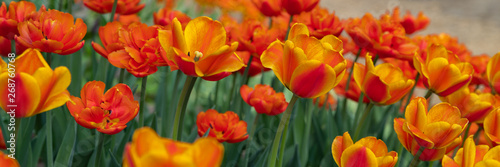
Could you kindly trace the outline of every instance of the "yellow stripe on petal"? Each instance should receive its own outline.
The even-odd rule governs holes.
[[[226,32],[224,28],[220,22],[215,21],[208,17],[203,16],[194,19],[189,22],[186,26],[184,33],[186,43],[188,50],[192,55],[196,51],[202,52],[205,55],[209,55],[213,53],[226,44]]]
[[[283,80],[283,51],[283,43],[280,42],[282,41],[276,40],[270,44],[266,50],[262,53],[261,58],[262,65],[267,68],[268,68],[272,69],[278,79],[284,84],[285,84]]]
[[[172,47],[174,47],[180,50],[185,54],[188,54],[186,53],[189,52],[188,44],[187,46],[185,35],[182,29],[181,23],[179,22],[177,18],[175,18],[173,19],[172,30]],[[194,32],[190,32],[188,33],[192,33]],[[168,48],[163,48],[166,49]]]
[[[306,62],[299,65],[294,71],[290,81],[290,90],[294,93],[301,97],[306,98],[315,98],[325,94],[332,89],[333,89],[336,78],[336,74],[332,67],[315,60],[311,60]]]
[[[16,71],[23,72],[30,74],[33,74],[38,68],[45,67],[49,67],[49,66],[41,54],[37,49],[29,48],[30,49],[25,50],[21,55],[17,57],[15,61]]]

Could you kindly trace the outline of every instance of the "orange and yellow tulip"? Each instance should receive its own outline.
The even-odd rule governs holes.
[[[319,98],[313,99],[313,103],[317,105],[320,108],[324,107],[328,109],[335,110],[337,101],[331,93],[325,93],[327,94],[317,97]]]
[[[66,103],[69,111],[75,119],[77,123],[86,128],[93,129],[97,129],[97,131],[111,135],[115,134],[127,127],[127,123],[131,120],[138,114],[139,106],[138,101],[135,101],[131,90],[126,84],[118,84],[109,89],[105,94],[104,92],[105,84],[100,81],[90,81],[84,85],[81,91],[81,98],[77,97],[71,96],[71,100]]]
[[[316,38],[320,39],[327,35],[333,35],[338,37],[341,33],[344,27],[344,21],[340,21],[338,17],[334,13],[330,14],[326,8],[317,7],[310,11],[311,12],[306,12],[302,13],[296,17],[294,17],[294,22],[299,23],[303,23],[307,25],[312,36],[316,37]]]
[[[146,4],[143,4],[139,5],[140,1],[140,0],[118,0],[116,8],[116,12],[117,14],[126,15],[134,14],[138,12],[144,8]],[[115,0],[83,0],[84,5],[95,12],[103,14],[112,12],[113,4]]]
[[[176,18],[179,20],[183,28],[184,28],[191,19],[190,17],[183,13],[179,11],[168,9],[170,8],[163,8],[158,11],[159,12],[154,12],[153,15],[154,24],[164,26],[168,29],[172,27],[171,25],[173,24],[173,19]]]
[[[416,54],[413,63],[415,68],[421,75],[423,79],[424,84],[427,88],[440,96],[447,96],[456,91],[467,86],[471,80],[474,70],[471,64],[467,62],[461,62],[457,56],[445,48],[444,46],[432,44],[428,48],[426,55],[420,56]]]
[[[14,1],[11,1],[8,7],[8,11],[5,2],[2,2],[2,6],[0,8],[0,36],[2,36],[10,40],[14,39],[14,35],[19,35],[18,29],[17,27],[19,22],[22,22],[30,19],[34,12],[36,12],[36,7],[34,3],[27,1],[22,1],[18,2]],[[45,9],[44,5],[40,8]]]
[[[486,77],[489,83],[489,85],[495,93],[500,93],[500,52],[496,54],[488,61],[486,72]]]
[[[7,167],[20,167],[20,166],[17,160],[8,156],[8,155],[0,151],[0,166]]]
[[[400,16],[400,12],[399,7],[395,7],[392,16],[392,18],[394,21],[399,23],[404,27],[406,34],[412,34],[417,31],[423,30],[424,29],[428,26],[430,21],[428,17],[423,14],[423,12],[419,12],[417,18],[416,18],[412,15],[411,14],[409,10],[407,12],[401,20]]]
[[[353,142],[348,132],[344,132],[343,136],[337,136],[333,141],[331,149],[333,157],[335,161],[339,167],[361,166],[368,167],[392,167],[396,165],[398,158],[397,152],[393,151],[389,152],[385,143],[381,140],[374,137],[365,137],[354,143]]]
[[[358,86],[367,97],[374,103],[381,105],[388,105],[393,104],[398,101],[408,93],[412,88],[414,84],[414,80],[406,78],[401,70],[397,67],[389,63],[386,63],[375,66],[370,56],[368,55],[365,60],[366,60],[366,66],[358,63],[354,65],[353,73],[353,77],[355,81]]]
[[[270,44],[266,51],[261,55],[261,61],[264,67],[272,69],[277,77],[290,91],[299,96],[305,98],[316,98],[328,92],[340,82],[345,73],[346,61],[342,55],[342,41],[332,35],[326,36],[320,40],[309,36],[309,31],[306,25],[300,23],[296,23],[292,27],[288,36],[288,40],[283,43],[278,40]]]
[[[464,144],[462,148],[460,148],[453,159],[445,154],[444,158],[442,160],[442,167],[473,167],[500,166],[500,145],[490,149],[490,147],[486,145],[476,145],[472,136],[471,136],[466,139]]]
[[[500,108],[496,108],[488,114],[485,118],[483,123],[483,127],[488,140],[489,139],[492,143],[494,145],[500,145],[500,126],[499,128],[500,120]]]
[[[264,15],[269,17],[281,15],[282,9],[282,0],[252,0],[253,3],[260,12]]]
[[[487,114],[494,108],[493,104],[495,103],[495,97],[489,93],[485,93],[479,94],[472,92],[467,88],[455,92],[445,97],[441,97],[442,101],[450,103],[452,105],[457,107],[460,111],[463,118],[467,118],[471,122],[475,122],[482,123]]]
[[[15,117],[18,118],[29,117],[56,108],[65,104],[70,98],[69,92],[66,90],[70,84],[71,80],[71,75],[69,70],[66,66],[58,67],[53,70],[47,63],[39,51],[35,49],[27,49],[20,56],[16,57],[14,65],[16,70],[15,77],[11,78],[12,74],[7,71],[7,69],[2,69],[2,73],[0,75],[0,94],[2,95],[0,98],[0,105],[3,110],[7,112],[15,109]],[[9,88],[13,88],[10,84],[9,80],[13,80],[15,83],[15,91],[16,101],[10,101],[12,96],[7,96],[11,92]],[[11,107],[8,105],[18,105],[15,107]],[[5,64],[2,59],[2,64]]]
[[[285,98],[284,94],[282,92],[276,93],[274,89],[268,85],[257,84],[254,89],[244,84],[240,89],[241,96],[246,103],[254,107],[257,113],[269,115],[276,115],[280,114],[285,111],[288,105]]]
[[[320,0],[282,0],[281,3],[282,3],[282,7],[286,10],[288,14],[292,15],[296,15],[301,13],[303,12],[307,12],[312,10],[318,5],[319,1]]]
[[[221,165],[224,153],[224,147],[216,140],[212,138],[203,138],[197,139],[193,144],[175,141],[170,139],[161,137],[152,129],[148,127],[146,127],[135,130],[132,138],[132,142],[128,143],[125,147],[123,158],[123,167],[130,167],[142,166],[155,167],[160,167],[164,166],[175,167],[185,167],[189,166],[208,167],[217,167]]]
[[[416,36],[411,39],[419,46],[419,49],[422,53],[422,55],[425,55],[427,51],[429,45],[434,44],[438,45],[442,45],[448,50],[457,55],[460,60],[465,61],[466,57],[470,57],[471,53],[464,43],[459,43],[459,42],[457,38],[445,33],[440,33],[442,34],[432,34],[424,36]]]
[[[71,14],[62,12],[55,10],[50,10],[46,11],[43,7],[40,11],[40,16],[37,18],[18,23],[18,30],[20,34],[15,36],[15,40],[23,47],[28,48],[36,48],[44,52],[50,52],[62,55],[67,55],[75,52],[82,48],[84,44],[82,40],[86,34],[87,28],[86,24],[84,23],[82,19],[78,18],[74,22],[74,18]]]
[[[196,124],[197,124],[199,136],[203,136],[207,131],[209,128],[210,130],[208,136],[215,138],[220,142],[224,142],[235,143],[240,142],[248,138],[247,129],[247,123],[239,118],[237,114],[231,111],[228,111],[224,113],[219,113],[213,109],[209,109],[205,112],[200,112],[197,116]]]
[[[195,77],[201,77],[206,80],[212,81],[216,81],[228,76],[233,72],[238,70],[245,66],[246,66],[241,59],[235,52],[238,46],[238,42],[234,42],[230,45],[226,45],[226,31],[220,22],[215,21],[208,17],[203,16],[191,20],[186,26],[184,31],[178,19],[174,18],[171,31],[165,30],[159,30],[159,40],[162,47],[167,53],[164,57],[163,55],[164,60],[174,62],[170,66],[172,70],[178,69],[182,71],[184,74]]]
[[[271,43],[277,39],[282,39],[286,34],[277,26],[269,28],[263,25],[263,22],[255,19],[245,19],[242,23],[230,28],[231,28],[230,33],[230,37],[232,41],[236,41],[240,44],[237,50],[240,51],[249,51],[252,56],[260,58],[261,54],[266,50],[270,43]]]

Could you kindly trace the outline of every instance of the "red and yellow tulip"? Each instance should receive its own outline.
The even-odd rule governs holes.
[[[460,148],[453,159],[445,154],[444,158],[442,160],[442,167],[473,167],[500,166],[500,145],[490,149],[490,147],[486,145],[476,145],[472,136],[471,136],[466,139],[464,144],[462,148]]]
[[[252,0],[253,3],[256,7],[263,15],[271,17],[281,15],[282,9],[282,0]]]
[[[173,19],[176,18],[179,20],[183,28],[185,28],[187,24],[191,19],[190,17],[183,13],[179,11],[168,9],[170,8],[163,8],[158,11],[159,12],[154,12],[153,15],[154,23],[157,25],[166,26],[164,27],[168,29],[171,28],[173,23]]]
[[[410,11],[407,11],[406,16],[405,14],[403,18],[400,18],[400,12],[399,7],[395,7],[392,16],[392,18],[394,21],[399,23],[404,27],[406,34],[412,34],[417,31],[423,30],[424,29],[428,26],[430,21],[428,17],[423,14],[423,12],[419,12],[417,18],[416,18],[412,15],[411,15]]]
[[[116,12],[117,14],[128,15],[137,13],[145,7],[145,3],[140,5],[139,6],[140,0],[118,0],[116,8]],[[83,0],[84,5],[95,12],[103,14],[112,12],[113,4],[115,0]]]
[[[14,65],[15,67],[15,77],[11,78],[7,69],[2,69],[2,73],[0,75],[0,94],[2,95],[0,98],[0,105],[4,111],[9,111],[9,109],[15,109],[15,118],[29,117],[55,108],[64,105],[70,98],[69,92],[66,90],[70,84],[71,80],[71,74],[67,67],[58,67],[53,70],[47,63],[38,49],[27,49],[20,56],[16,57]],[[10,101],[9,93],[12,93],[8,89],[13,87],[9,85],[9,80],[13,80],[15,83],[15,101]],[[18,105],[12,108],[7,105]],[[5,63],[2,59],[2,64],[6,64]]]
[[[413,59],[414,59],[414,66],[416,70],[420,73],[423,79],[424,84],[427,88],[440,96],[446,96],[458,90],[466,87],[472,79],[472,77],[474,70],[471,64],[467,62],[461,62],[457,56],[445,48],[444,46],[432,44],[428,48],[426,55],[420,56],[416,55]]]
[[[14,39],[14,36],[19,34],[17,26],[19,25],[17,24],[26,20],[29,20],[36,11],[36,7],[34,3],[27,1],[21,1],[17,2],[15,1],[11,1],[8,7],[8,11],[5,2],[2,2],[2,6],[0,8],[0,36],[2,36],[10,40]],[[45,9],[44,5],[40,8]]]
[[[138,101],[135,101],[131,90],[126,84],[118,84],[109,89],[105,94],[104,92],[105,84],[100,81],[90,81],[84,85],[81,91],[81,98],[77,97],[71,96],[71,100],[66,103],[69,111],[75,119],[77,123],[86,128],[95,129],[100,132],[112,135],[117,133],[124,129],[128,125],[125,125],[138,114],[139,105]]]
[[[254,89],[244,84],[240,89],[241,96],[246,103],[254,107],[257,113],[269,115],[276,115],[280,114],[285,111],[288,105],[285,98],[284,94],[282,92],[276,93],[274,89],[268,85],[257,84]]]
[[[333,157],[335,161],[339,167],[361,166],[368,167],[392,167],[396,165],[398,158],[397,152],[393,151],[389,152],[385,143],[381,140],[374,137],[365,137],[354,143],[353,142],[348,132],[344,132],[343,136],[337,136],[333,141],[331,149]]]
[[[388,105],[393,104],[398,101],[408,93],[412,88],[414,84],[414,80],[406,78],[401,70],[397,67],[389,63],[386,63],[375,66],[370,56],[368,55],[365,60],[366,60],[366,66],[358,63],[354,65],[353,73],[353,77],[355,81],[358,86],[367,97],[374,103],[381,105]]]
[[[291,15],[295,15],[299,14],[303,12],[307,12],[312,10],[313,9],[318,5],[319,1],[320,0],[283,0],[281,1],[282,5],[282,9],[283,7],[287,12],[287,13]]]
[[[209,109],[205,112],[200,112],[197,116],[196,124],[197,124],[199,136],[203,136],[207,131],[209,128],[210,130],[208,136],[215,138],[220,142],[224,142],[235,143],[240,142],[248,138],[247,129],[247,123],[239,118],[237,114],[231,111],[228,111],[224,113],[219,113],[213,109]]]
[[[493,104],[495,103],[495,98],[492,94],[488,93],[483,93],[479,94],[472,92],[467,88],[455,92],[445,97],[440,98],[442,101],[447,102],[456,107],[460,110],[462,118],[467,118],[471,122],[475,122],[482,123],[487,114],[494,108]]]
[[[295,94],[304,98],[315,98],[324,94],[329,91],[339,83],[345,73],[346,61],[341,54],[342,50],[342,42],[336,37],[332,35],[326,36],[320,40],[309,36],[309,31],[306,25],[300,23],[296,23],[292,27],[288,36],[288,40],[283,43],[278,40],[270,44],[266,51],[264,51],[261,57],[261,61],[264,67],[272,69],[279,80],[290,90]]]
[[[170,66],[172,70],[180,69],[184,74],[195,77],[201,77],[206,80],[216,81],[228,76],[233,72],[238,70],[245,66],[245,65],[239,56],[235,54],[238,44],[237,42],[231,43],[231,45],[226,45],[226,32],[222,24],[207,17],[202,16],[194,19],[189,22],[183,31],[181,24],[178,19],[174,18],[171,31],[167,30],[159,30],[159,40],[161,45],[167,53],[164,57],[163,55],[164,60],[173,62]]]
[[[489,82],[489,84],[492,89],[495,93],[500,93],[500,52],[499,52],[490,59],[487,65],[486,73],[486,77]]]
[[[500,120],[500,108],[496,108],[487,115],[484,120],[483,125],[484,130],[487,137],[493,144],[494,145],[500,145],[500,126],[499,128]]]
[[[132,138],[132,142],[128,143],[125,147],[123,158],[123,167],[130,167],[140,166],[157,167],[163,166],[178,167],[194,166],[203,167],[217,167],[221,165],[224,153],[224,147],[216,140],[212,138],[203,138],[197,139],[193,144],[175,141],[170,139],[161,137],[152,129],[148,127],[136,129]]]

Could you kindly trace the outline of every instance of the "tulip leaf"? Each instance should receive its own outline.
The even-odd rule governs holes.
[[[120,167],[121,166],[119,162],[116,158],[116,157],[110,148],[109,150],[108,148],[108,151],[111,157],[111,162],[109,163],[113,165],[112,166]]]
[[[37,135],[34,140],[34,147],[31,152],[33,153],[33,159],[31,160],[35,161],[39,159],[43,146],[45,146],[46,132],[46,127],[44,124],[43,127],[42,127]],[[31,166],[34,167],[38,164],[35,164]]]
[[[2,132],[2,136],[4,136],[4,142],[5,142],[7,147],[9,147],[9,144],[7,144],[7,141],[11,138],[7,136],[10,136],[10,132],[9,134],[7,130],[7,124],[2,120],[4,120],[3,118],[5,117],[8,123],[11,119],[9,115],[4,112],[1,112],[0,115],[0,127]]]
[[[73,150],[76,142],[76,137],[77,133],[76,122],[71,122],[73,123],[69,123],[67,129],[66,127],[66,132],[63,139],[55,160],[54,164],[56,167],[59,166],[63,167],[66,166],[71,166],[70,161],[71,163],[74,154]]]
[[[27,152],[31,152],[30,147],[31,138],[35,123],[35,117],[28,117],[26,118],[17,119],[21,121],[20,122],[19,131],[16,143],[16,152],[15,156],[21,166],[28,166],[27,162],[31,160],[26,156],[31,153]],[[20,121],[16,121],[17,124]]]

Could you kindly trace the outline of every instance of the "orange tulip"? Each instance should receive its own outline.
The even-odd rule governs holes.
[[[50,52],[62,55],[67,55],[75,52],[82,48],[84,44],[82,40],[86,34],[87,28],[86,24],[78,17],[75,22],[73,17],[70,13],[65,13],[55,10],[50,10],[46,11],[42,7],[40,16],[36,19],[26,21],[18,23],[19,36],[15,35],[15,39],[22,47],[31,48],[36,48],[44,52]]]
[[[163,166],[176,167],[194,166],[203,167],[217,167],[221,165],[224,153],[224,146],[212,138],[199,138],[193,143],[188,143],[180,142],[158,136],[154,130],[148,127],[136,129],[132,138],[132,142],[128,143],[125,147],[123,158],[123,166],[126,167],[145,166],[150,167],[159,167]]]
[[[129,25],[136,22],[140,22],[140,19],[138,15],[136,14],[132,14],[130,15],[115,15],[115,19],[113,20],[116,20],[123,24],[124,25]]]
[[[392,19],[397,22],[401,24],[404,27],[406,34],[412,34],[417,31],[423,30],[424,29],[428,26],[430,21],[428,17],[423,14],[423,12],[419,12],[419,13],[416,19],[412,14],[411,16],[411,14],[409,10],[408,10],[406,15],[401,19],[400,16],[400,12],[399,7],[395,7],[392,15]]]
[[[254,107],[257,113],[271,115],[276,115],[280,114],[285,111],[288,105],[285,98],[284,94],[282,92],[276,93],[274,89],[268,85],[257,84],[254,89],[244,84],[240,89],[241,96],[246,103]]]
[[[97,129],[99,132],[111,135],[118,133],[125,128],[127,123],[131,120],[138,114],[139,106],[138,101],[135,101],[131,90],[126,84],[118,84],[114,86],[105,93],[104,92],[105,84],[100,81],[90,81],[84,85],[81,91],[81,98],[77,97],[71,96],[71,100],[66,103],[69,111],[75,119],[77,123],[86,128],[93,129]]]
[[[291,15],[295,15],[299,14],[303,12],[307,12],[312,10],[313,9],[318,5],[319,1],[320,0],[282,0],[282,7]]]
[[[197,116],[196,124],[197,124],[199,136],[203,136],[207,131],[210,127],[210,130],[208,136],[215,138],[220,142],[224,142],[235,143],[240,142],[248,138],[247,129],[247,123],[240,119],[238,115],[231,111],[228,111],[224,113],[219,113],[213,109],[209,109],[205,112],[200,112]]]
[[[482,55],[473,56],[469,56],[465,57],[465,62],[469,62],[473,67],[474,68],[474,72],[473,77],[469,86],[472,85],[482,85],[489,86],[488,80],[486,76],[486,73],[487,65],[491,58],[490,56],[486,54],[482,54]]]
[[[260,58],[261,54],[266,50],[270,43],[271,43],[277,39],[282,39],[287,34],[283,31],[277,26],[269,28],[263,25],[263,22],[255,19],[245,19],[242,23],[232,27],[230,25],[230,38],[232,41],[236,41],[240,44],[237,50],[242,51],[249,51],[252,56]]]
[[[500,108],[496,108],[488,114],[484,120],[483,127],[486,135],[488,139],[492,141],[493,145],[500,145],[500,126],[499,128],[500,120]]]
[[[117,21],[113,21],[115,22],[110,22],[108,23],[104,26],[99,27],[99,36],[104,47],[94,42],[91,43],[94,50],[102,56],[108,59],[108,55],[112,52],[120,50],[124,48],[124,44],[119,40],[118,35],[119,37],[119,32],[121,29],[125,29],[125,31],[128,27],[127,26],[123,26],[122,23],[121,23]]]
[[[195,77],[201,77],[206,80],[212,81],[216,81],[228,76],[233,72],[238,70],[245,66],[246,66],[240,58],[240,57],[234,53],[238,46],[238,42],[235,42],[230,45],[226,45],[226,31],[220,22],[214,21],[208,17],[202,16],[191,20],[186,26],[185,30],[183,30],[178,19],[174,18],[172,26],[172,31],[164,30],[159,30],[159,36],[160,44],[167,53],[166,56],[163,56],[164,60],[174,62],[170,66],[172,70],[176,69],[180,69],[184,74]]]
[[[325,93],[327,94],[317,97],[319,98],[313,99],[313,103],[316,104],[317,104],[318,107],[321,108],[324,106],[328,109],[335,110],[337,101],[336,100],[331,93]]]
[[[34,3],[26,1],[22,1],[18,2],[13,1],[9,3],[8,11],[5,2],[2,2],[2,6],[0,8],[0,36],[2,36],[10,40],[14,39],[14,36],[19,34],[17,26],[18,26],[18,23],[22,22],[31,18],[34,12],[36,12],[36,7]],[[45,9],[46,8],[42,5],[41,9]]]
[[[414,66],[416,70],[420,73],[423,79],[424,84],[427,88],[440,96],[446,96],[462,88],[466,87],[471,80],[474,69],[473,69],[472,65],[466,62],[461,62],[456,55],[447,50],[444,46],[440,45],[435,45],[433,44],[429,46],[425,57],[421,57],[417,55],[413,58],[414,60]]]
[[[358,63],[354,65],[353,73],[353,77],[356,83],[361,89],[364,94],[373,102],[380,105],[388,105],[393,104],[398,101],[403,97],[410,91],[414,84],[414,80],[406,78],[401,70],[393,65],[388,63],[381,64],[375,67],[371,58],[371,56],[366,56],[366,66]]]
[[[326,36],[320,40],[309,36],[309,29],[303,24],[297,23],[291,27],[287,42],[283,43],[278,40],[272,43],[261,56],[261,61],[264,67],[272,69],[278,78],[290,91],[299,96],[305,98],[315,98],[328,92],[340,82],[345,73],[346,61],[341,54],[342,50],[342,42],[336,37],[332,35]]]
[[[165,26],[166,29],[171,28],[171,26],[173,23],[173,19],[176,18],[179,20],[183,28],[185,28],[187,24],[191,19],[190,17],[183,13],[179,11],[173,10],[167,8],[163,8],[158,11],[159,12],[154,12],[153,15],[154,23],[157,25]]]
[[[489,85],[495,93],[500,93],[500,52],[496,54],[488,61],[486,72],[486,77],[489,83]]]
[[[475,122],[482,123],[487,114],[494,108],[493,104],[495,101],[495,97],[491,94],[487,93],[477,94],[473,92],[466,88],[455,92],[445,97],[440,98],[442,101],[447,102],[454,106],[455,106],[459,109],[461,113],[461,117],[466,118],[471,122]]]
[[[18,167],[20,166],[17,160],[13,158],[10,157],[4,153],[0,151],[0,166],[7,167]]]
[[[461,149],[460,147],[453,160],[449,156],[445,156],[442,160],[442,167],[473,167],[500,166],[500,146],[495,147],[490,149],[490,147],[486,145],[476,145],[473,140],[472,135],[466,139],[465,143]]]
[[[412,40],[419,46],[419,50],[421,51],[423,55],[425,55],[427,51],[429,45],[433,44],[442,45],[448,50],[452,52],[457,55],[460,60],[465,61],[465,57],[470,57],[471,53],[468,49],[465,44],[461,43],[459,43],[457,38],[455,37],[451,37],[449,34],[443,33],[439,34],[434,34],[423,36],[415,36]]]
[[[302,13],[296,17],[294,17],[294,23],[303,23],[307,25],[312,36],[316,37],[316,38],[320,39],[327,35],[333,35],[338,37],[341,33],[344,27],[344,21],[340,21],[338,17],[334,13],[330,14],[326,8],[317,7],[310,11],[311,12],[306,12]]]
[[[281,15],[282,7],[282,0],[252,0],[253,3],[259,10],[262,14],[269,17]]]
[[[140,0],[118,0],[117,4],[116,11],[117,14],[126,15],[134,14],[138,12],[144,8],[145,4],[143,4],[139,5]],[[104,14],[107,13],[111,13],[112,11],[114,0],[83,0],[84,5],[90,9],[98,13]]]
[[[333,141],[331,149],[333,157],[335,161],[339,167],[355,166],[376,167],[392,167],[396,165],[398,158],[397,152],[393,151],[389,152],[385,143],[381,140],[374,137],[366,137],[361,139],[354,144],[348,132],[344,132],[343,136],[337,136]]]
[[[15,110],[15,117],[18,118],[29,117],[56,108],[65,104],[70,98],[69,92],[66,90],[70,84],[71,80],[71,74],[67,67],[58,67],[53,70],[47,63],[39,51],[35,49],[27,49],[24,53],[17,57],[14,64],[15,68],[15,77],[4,68],[0,76],[0,94],[2,95],[0,98],[0,105],[3,110],[7,112]],[[10,88],[16,88],[15,89],[15,101],[11,101],[12,96],[7,95],[11,92]],[[11,83],[15,83],[14,87],[12,87]],[[18,105],[14,107],[8,105]],[[15,82],[10,82],[11,79]],[[3,59],[1,62],[4,64]]]

